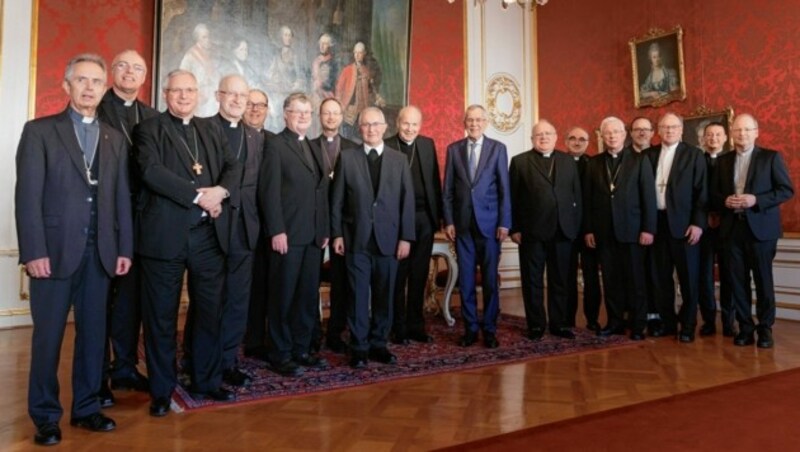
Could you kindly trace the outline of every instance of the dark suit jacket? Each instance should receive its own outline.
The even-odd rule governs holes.
[[[744,193],[756,196],[757,202],[753,207],[744,210],[747,222],[755,238],[760,241],[777,240],[783,234],[780,216],[780,205],[794,195],[794,188],[781,154],[775,151],[755,146],[750,160]],[[736,152],[730,152],[718,158],[712,194],[712,206],[722,214],[720,230],[722,238],[729,236],[734,224],[734,210],[725,207],[725,199],[729,196],[735,194],[735,174]]]
[[[133,130],[123,129],[123,120],[118,116],[115,104],[118,100],[112,89],[108,89],[101,101],[98,107],[97,114],[99,120],[105,122],[124,135],[128,150],[129,182],[132,194],[137,194],[139,190],[140,180],[136,157],[133,153],[132,138],[133,140]],[[136,100],[134,104],[138,110],[139,114],[140,122],[158,115],[156,110]]]
[[[413,188],[408,161],[405,155],[384,145],[382,154],[379,187],[376,197],[373,191],[367,156],[362,146],[345,149],[341,152],[335,171],[332,192],[331,217],[332,237],[344,237],[346,253],[367,252],[370,239],[373,233],[381,255],[387,256],[396,254],[398,240],[415,241],[415,213]]]
[[[614,193],[611,192],[606,153],[596,155],[589,160],[586,171],[585,183],[583,187],[584,212],[583,219],[585,234],[593,233],[598,241],[614,239],[623,243],[638,243],[640,232],[656,233],[657,211],[654,178],[649,162],[642,154],[637,153],[627,146],[619,153],[622,159],[616,179]]]
[[[708,212],[710,213],[714,212],[718,213],[712,201],[713,185],[715,178],[715,174],[719,160],[723,156],[731,152],[732,151],[722,151],[717,155],[716,159],[712,159],[708,153],[704,153],[706,164],[707,172],[708,194]]]
[[[325,174],[328,175],[334,170],[340,154],[338,154],[333,162],[329,162],[328,159],[323,156],[324,170]],[[340,152],[341,154],[341,150],[357,146],[356,143],[340,135],[339,134],[340,146]],[[313,140],[312,140],[317,146],[321,150],[322,154],[326,152],[325,141],[325,135],[321,135]]]
[[[137,224],[138,233],[136,251],[144,256],[161,259],[172,259],[179,253],[185,244],[192,218],[191,213],[198,186],[194,180],[194,173],[191,168],[193,163],[182,147],[181,139],[169,113],[164,112],[141,123],[134,130],[134,146],[142,177],[142,188],[139,200]],[[209,173],[214,184],[222,186],[230,192],[230,198],[224,202],[222,213],[214,222],[220,247],[226,253],[230,237],[230,207],[239,205],[239,187],[241,179],[241,166],[232,152],[228,149],[224,132],[215,118],[195,118],[191,120],[197,132],[198,138],[207,153]]]
[[[668,214],[669,232],[673,238],[679,239],[684,237],[689,226],[694,225],[704,229],[707,224],[707,208],[708,196],[706,163],[703,152],[699,149],[682,142],[677,146],[667,182],[666,193],[666,209]],[[644,151],[645,156],[649,159],[652,169],[653,176],[656,177],[659,158],[661,151],[661,145],[651,147]]]
[[[582,209],[580,179],[577,166],[572,157],[560,151],[553,151],[550,158],[545,160],[546,164],[552,163],[552,184],[548,177],[549,169],[545,172],[535,161],[539,158],[537,150],[530,150],[512,158],[509,173],[510,183],[512,222],[511,233],[521,232],[533,240],[544,241],[554,238],[559,228],[567,238],[574,239],[579,232]]]
[[[296,133],[287,128],[275,136],[267,139],[266,148],[259,178],[259,203],[264,216],[263,220],[266,236],[270,238],[281,233],[287,233],[289,245],[306,245],[312,243],[322,246],[326,238],[330,237],[328,188],[330,179],[324,171],[321,151],[313,140],[308,140],[314,159],[312,169],[304,157],[302,149]]]
[[[53,278],[66,278],[75,272],[81,262],[86,244],[85,233],[90,224],[92,197],[86,174],[84,159],[69,114],[67,110],[59,114],[30,121],[24,127],[17,154],[17,181],[15,193],[15,211],[21,264],[40,258],[49,257]],[[101,122],[96,158],[99,164],[97,203],[97,247],[102,265],[109,276],[115,275],[117,257],[133,257],[133,230],[127,172],[127,151],[124,137],[108,125]]]
[[[238,222],[243,221],[247,244],[250,250],[254,250],[257,243],[260,228],[259,211],[257,201],[258,181],[264,150],[264,144],[263,135],[251,127],[241,123],[245,131],[245,147],[247,152],[245,161],[242,170],[241,182],[239,187],[240,196],[238,205],[234,207],[233,223],[231,230],[236,231],[238,226]],[[228,144],[231,150],[236,148]]]
[[[447,153],[443,195],[443,213],[445,225],[454,225],[458,234],[469,234],[471,223],[474,218],[482,234],[488,238],[495,237],[497,227],[511,228],[511,211],[507,153],[505,145],[500,142],[484,136],[481,152],[474,183],[470,180],[468,164],[468,137],[448,145]]]
[[[416,157],[420,163],[422,175],[422,180],[425,191],[424,195],[428,206],[428,215],[436,231],[440,228],[442,213],[442,199],[441,178],[434,140],[424,136],[418,135],[415,140],[416,150]],[[395,149],[399,149],[399,135],[396,134],[385,141]]]

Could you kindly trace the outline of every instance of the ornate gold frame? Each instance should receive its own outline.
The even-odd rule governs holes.
[[[734,111],[732,106],[728,106],[721,110],[714,111],[704,105],[700,105],[691,113],[683,118],[684,123],[683,141],[691,144],[696,145],[695,140],[691,138],[691,134],[694,133],[697,126],[703,124],[704,121],[715,121],[722,122],[725,126],[726,132],[728,136],[727,149],[731,149],[733,145],[733,140],[730,131],[734,117]]]
[[[638,38],[634,38],[629,41],[629,45],[631,53],[633,80],[634,103],[636,108],[647,107],[645,106],[660,107],[674,101],[685,100],[686,96],[686,83],[684,71],[684,62],[683,45],[682,41],[683,31],[680,26],[677,26],[671,31],[666,32],[657,28],[650,29],[646,35]],[[644,53],[647,54],[647,48],[653,41],[666,40],[671,40],[675,40],[674,46],[677,48],[677,62],[678,66],[676,69],[679,76],[679,89],[653,99],[641,99],[640,95],[639,68],[640,64],[637,55],[641,53],[641,47],[645,48]]]
[[[496,73],[489,81],[486,88],[487,110],[491,125],[497,130],[502,133],[509,134],[515,131],[520,125],[523,116],[521,92],[519,84],[510,74],[504,73]],[[511,101],[510,110],[504,111],[500,105],[503,101],[499,98],[509,96]]]

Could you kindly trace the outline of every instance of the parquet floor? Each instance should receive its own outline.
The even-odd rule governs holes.
[[[105,412],[119,423],[113,433],[91,433],[69,427],[68,409],[61,423],[64,438],[58,450],[236,451],[240,450],[297,451],[352,450],[368,452],[422,450],[457,444],[471,440],[767,374],[800,366],[800,324],[781,320],[775,326],[776,347],[771,350],[734,347],[728,338],[700,338],[693,344],[683,345],[670,338],[643,341],[640,345],[393,382],[352,389],[214,410],[171,415],[158,419],[148,416],[148,396],[137,393],[117,393],[117,405]],[[30,328],[0,331],[0,447],[2,451],[35,449],[32,440],[34,429],[27,415],[26,400]],[[62,356],[62,402],[69,408],[70,398],[69,372],[72,353],[72,331],[69,327]],[[501,304],[505,312],[523,314],[519,289],[503,290]]]

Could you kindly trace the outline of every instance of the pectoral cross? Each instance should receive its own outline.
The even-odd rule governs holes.
[[[91,170],[90,168],[86,168],[86,173],[87,179],[89,184],[93,186],[98,185],[98,181],[96,179],[92,179],[91,174]]]
[[[614,183],[612,181],[609,186],[611,194],[612,193],[614,193],[615,189],[616,188]]]
[[[192,168],[196,175],[198,175],[198,176],[202,174],[203,167],[199,162],[195,162],[192,166]]]

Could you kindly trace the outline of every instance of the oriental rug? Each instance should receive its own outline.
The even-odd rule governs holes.
[[[573,341],[545,335],[541,341],[533,342],[524,337],[526,322],[524,318],[501,313],[498,320],[497,336],[500,346],[495,349],[486,349],[480,340],[471,347],[460,347],[456,343],[463,332],[459,322],[453,327],[449,327],[439,318],[432,318],[427,322],[428,332],[435,340],[431,344],[413,343],[403,346],[389,344],[390,351],[397,356],[397,365],[387,365],[371,362],[366,369],[353,369],[348,366],[348,356],[335,354],[324,348],[319,354],[330,362],[328,369],[318,370],[309,369],[299,378],[282,377],[265,368],[263,361],[240,357],[240,368],[253,379],[252,384],[243,388],[228,388],[236,391],[236,399],[231,402],[217,402],[192,398],[189,392],[180,385],[173,395],[173,410],[177,411],[226,406],[290,396],[297,396],[394,380],[472,369],[480,367],[511,363],[559,355],[592,351],[605,348],[636,344],[625,336],[598,337],[592,332],[582,329],[575,329],[576,337]],[[460,313],[455,308],[453,314],[459,319]]]

